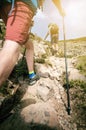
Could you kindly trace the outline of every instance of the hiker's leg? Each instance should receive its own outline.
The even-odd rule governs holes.
[[[33,44],[29,39],[25,45],[26,49],[26,58],[28,69],[29,72],[34,71],[34,48]]]
[[[28,68],[28,72],[29,74],[28,73],[29,81],[30,86],[31,85],[35,84],[38,79],[39,81],[39,77],[36,73],[35,75],[34,68],[34,47],[32,41],[28,40],[29,41],[25,44],[26,50],[26,59]]]
[[[54,43],[54,50],[58,51],[58,44],[56,43]]]
[[[58,46],[58,33],[56,33],[55,36],[55,47],[58,52],[59,47]]]
[[[57,34],[53,34],[52,38],[53,40],[53,42],[52,47],[55,52],[58,51],[58,43]]]
[[[31,25],[31,23],[33,16],[33,12],[29,6],[23,2],[19,1],[16,1],[15,4],[15,8],[13,8],[13,11],[12,11],[10,16],[8,16],[9,10],[10,12],[11,7],[10,6],[12,5],[7,4],[4,6],[3,7],[1,11],[3,11],[0,13],[2,13],[1,17],[2,17],[6,25],[6,34],[5,39],[11,40],[16,42],[20,44],[21,45],[25,44],[26,41],[28,37],[28,31]],[[3,13],[4,11],[4,15]]]
[[[1,86],[3,82],[7,79],[11,72],[18,58],[19,54],[19,44],[15,42],[10,40],[6,40],[2,49],[0,53],[0,86]]]

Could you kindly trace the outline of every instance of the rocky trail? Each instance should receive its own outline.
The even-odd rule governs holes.
[[[77,123],[78,118],[77,114],[76,103],[74,97],[74,93],[77,93],[77,91],[72,89],[71,87],[70,92],[70,100],[71,108],[70,115],[68,115],[67,110],[67,91],[64,84],[66,82],[64,81],[65,75],[65,60],[64,58],[60,58],[56,56],[51,55],[47,57],[49,58],[45,58],[45,63],[39,63],[35,62],[35,67],[36,71],[40,76],[40,78],[35,85],[32,86],[28,85],[27,80],[26,80],[21,77],[19,79],[19,84],[16,85],[15,88],[19,87],[18,88],[13,97],[8,103],[7,105],[11,104],[11,102],[13,102],[12,106],[13,108],[10,114],[5,120],[0,122],[0,130],[48,130],[86,130],[86,126],[85,121]],[[69,80],[76,79],[85,81],[86,77],[80,74],[78,70],[74,67],[75,61],[76,63],[76,58],[69,58],[67,59],[68,65],[68,70]],[[39,44],[38,46],[35,45],[35,57],[36,59],[40,56],[46,53],[45,49],[46,45],[45,46],[42,42],[43,46]],[[38,47],[39,48],[37,50],[36,47]],[[82,90],[78,90],[79,92]]]

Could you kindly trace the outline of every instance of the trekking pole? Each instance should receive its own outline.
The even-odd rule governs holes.
[[[26,51],[26,49],[25,47],[22,58],[22,63],[23,63]]]
[[[68,104],[67,109],[68,115],[70,115],[70,109],[71,111],[70,104],[70,100],[69,89],[69,85],[68,72],[67,59],[66,48],[66,44],[65,33],[65,29],[64,16],[63,18],[63,31],[64,45],[64,52],[65,62],[66,76],[66,81],[67,95],[67,106]]]

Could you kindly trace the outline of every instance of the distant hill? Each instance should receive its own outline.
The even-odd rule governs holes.
[[[80,37],[78,38],[70,39],[66,40],[68,42],[73,41],[77,41],[75,42],[80,41],[86,41],[86,37]],[[60,42],[63,42],[65,40],[60,40]]]

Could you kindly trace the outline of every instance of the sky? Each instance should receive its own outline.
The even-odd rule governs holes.
[[[53,0],[45,0],[43,8],[43,11],[42,11],[38,9],[37,13],[34,17],[34,25],[32,29],[32,32],[43,38],[44,38],[48,30],[48,27],[49,23],[56,23],[59,27],[59,40],[63,40],[63,32],[65,32],[66,38],[67,39],[71,39],[75,38],[82,37],[86,36],[86,0],[61,0],[62,6],[64,8],[66,15],[64,19],[64,23],[63,22],[63,20],[59,13],[58,9],[55,6],[52,1]],[[65,30],[63,30],[63,24],[64,24],[65,28]],[[51,39],[48,36],[47,40]]]

